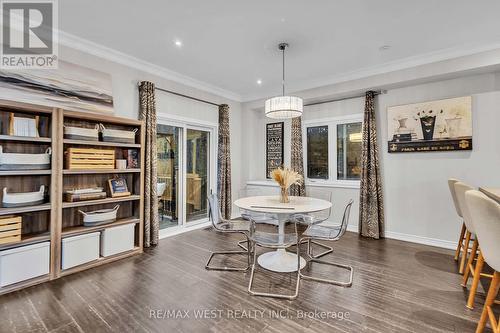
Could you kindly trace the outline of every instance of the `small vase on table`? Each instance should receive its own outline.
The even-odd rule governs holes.
[[[281,192],[280,195],[280,203],[288,203],[290,202],[289,197],[288,188],[284,187],[280,187]]]

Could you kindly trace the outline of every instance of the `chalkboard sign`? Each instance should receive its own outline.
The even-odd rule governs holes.
[[[282,166],[284,162],[283,158],[284,154],[284,122],[280,122],[276,123],[270,123],[266,124],[266,178],[270,178],[270,172],[275,169]]]

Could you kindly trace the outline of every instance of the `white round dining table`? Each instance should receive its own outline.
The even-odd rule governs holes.
[[[284,238],[285,232],[285,224],[293,214],[303,214],[316,212],[328,209],[332,206],[331,202],[324,200],[310,197],[290,196],[290,203],[280,203],[280,196],[275,196],[256,196],[237,199],[234,204],[241,209],[248,211],[263,213],[276,214],[279,222],[278,229],[278,234]],[[297,271],[297,254],[288,252],[284,249],[278,249],[278,250],[265,253],[258,257],[258,262],[260,266],[266,269],[277,272],[292,272]],[[303,258],[300,259],[302,269],[305,266],[306,262]]]

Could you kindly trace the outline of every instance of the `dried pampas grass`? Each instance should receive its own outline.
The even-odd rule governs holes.
[[[303,182],[303,177],[297,172],[288,168],[278,168],[273,170],[272,170],[270,174],[272,178],[273,179],[278,183],[281,188],[288,189],[290,186],[295,184],[299,185]]]

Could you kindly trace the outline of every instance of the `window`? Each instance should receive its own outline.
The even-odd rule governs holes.
[[[329,184],[340,184],[348,186],[358,186],[361,172],[361,146],[362,114],[349,116],[304,122],[304,128],[306,144],[306,149],[304,161],[306,165],[306,177],[312,182],[320,181]]]
[[[313,179],[328,179],[329,175],[328,164],[328,126],[307,127],[307,177]]]
[[[355,123],[339,124],[337,126],[337,180],[360,180],[361,166],[360,162],[361,158],[361,125],[360,121]]]

